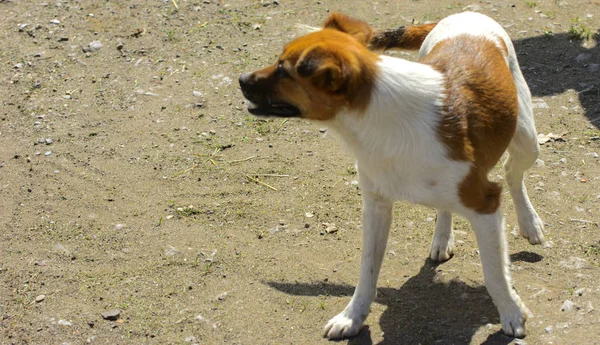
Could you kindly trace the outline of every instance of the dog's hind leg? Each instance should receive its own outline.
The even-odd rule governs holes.
[[[453,256],[454,246],[454,236],[452,230],[452,213],[448,211],[438,209],[437,212],[435,232],[432,241],[430,251],[430,258],[435,261],[442,262],[449,260]]]
[[[344,310],[329,321],[324,328],[324,336],[331,339],[335,339],[349,337],[357,334],[369,313],[371,304],[376,296],[376,284],[383,259],[391,222],[393,202],[363,190],[363,244],[360,268],[360,277],[353,296],[351,300]],[[364,180],[361,176],[361,185]]]
[[[506,246],[506,239],[504,229],[504,220],[499,207],[494,213],[488,214],[473,213],[467,216],[476,235],[478,245],[484,273],[485,285],[499,312],[503,331],[508,335],[516,337],[524,337],[526,332],[525,329],[525,322],[527,318],[527,313],[525,308],[522,304],[519,297],[511,287],[508,256]]]
[[[521,236],[528,239],[531,244],[540,244],[544,242],[543,228],[543,223],[530,202],[524,182],[524,172],[534,164],[539,154],[540,149],[538,144],[529,91],[520,71],[517,73],[513,73],[519,94],[519,114],[517,126],[515,134],[508,148],[509,156],[504,166],[506,173],[506,180],[514,204],[518,219],[519,229]]]

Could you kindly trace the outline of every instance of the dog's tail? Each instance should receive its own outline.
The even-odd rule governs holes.
[[[436,23],[431,24],[407,26],[402,26],[395,29],[376,31],[369,42],[369,49],[376,51],[384,51],[390,49],[398,49],[415,50],[419,49],[427,36],[436,25]]]

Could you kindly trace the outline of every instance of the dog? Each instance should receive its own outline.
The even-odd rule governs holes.
[[[507,150],[509,154],[504,166],[507,184],[517,212],[520,234],[532,244],[544,243],[543,224],[530,201],[524,183],[524,172],[534,164],[539,153],[530,92],[519,66],[514,48],[508,35],[497,22],[484,15],[472,12],[464,12],[447,17],[436,24],[416,25],[381,31],[374,30],[365,22],[337,13],[331,14],[321,29],[297,38],[287,44],[275,64],[254,72],[241,75],[239,79],[242,92],[248,101],[248,112],[258,116],[295,117],[317,121],[334,130],[355,156],[363,202],[363,242],[359,281],[347,307],[324,326],[324,336],[333,339],[356,335],[365,321],[376,294],[376,285],[388,238],[394,201],[403,200],[436,208],[437,219],[430,251],[430,259],[442,262],[453,257],[452,215],[457,214],[467,219],[475,232],[483,268],[485,285],[499,312],[503,331],[509,336],[524,337],[528,312],[511,285],[504,221],[500,208],[501,184],[488,180],[488,174]],[[378,54],[385,49],[419,49],[419,60],[415,62]]]

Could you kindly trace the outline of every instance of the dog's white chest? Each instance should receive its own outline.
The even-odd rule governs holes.
[[[439,208],[447,209],[458,202],[458,186],[467,174],[470,168],[468,163],[452,161],[444,157],[440,157],[407,155],[400,155],[389,161],[382,160],[376,155],[365,156],[358,153],[358,169],[361,188],[366,191],[372,192],[393,200],[405,200],[411,202]]]

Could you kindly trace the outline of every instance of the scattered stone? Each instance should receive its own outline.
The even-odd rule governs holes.
[[[548,133],[547,135],[541,133],[539,134],[538,135],[538,144],[542,145],[543,144],[550,141],[557,142],[563,142],[565,141],[562,137],[561,135],[557,135],[552,133]]]
[[[311,212],[306,212],[305,215],[306,218],[310,218],[314,217],[314,214]]]
[[[19,24],[18,23],[18,28],[19,32],[25,31],[24,30],[25,28],[29,26],[29,24],[23,23]]]
[[[586,313],[590,313],[595,310],[594,309],[594,308],[591,302],[589,301],[588,300],[586,307]]]
[[[336,223],[325,223],[325,222],[321,224],[325,227],[325,232],[329,234],[336,233],[338,230],[335,224]]]
[[[101,42],[99,41],[91,41],[87,46],[83,47],[83,51],[87,53],[88,52],[96,52],[100,50],[103,46]]]
[[[57,325],[68,326],[72,326],[72,322],[66,320],[62,320],[62,319],[57,322],[59,324]]]
[[[561,306],[560,310],[563,311],[571,311],[573,310],[575,306],[573,302],[570,300],[565,300]]]
[[[186,337],[184,341],[190,343],[195,343],[197,341],[196,337],[192,336],[188,336],[190,337]]]
[[[204,97],[204,94],[198,91],[192,91],[193,96],[198,97]]]
[[[120,230],[126,227],[126,225],[124,224],[118,223],[120,224],[116,224],[114,228],[116,230]]]
[[[538,168],[544,167],[545,163],[543,160],[539,159],[537,159],[535,163],[535,166]]]
[[[226,297],[228,293],[229,292],[224,292],[216,296],[216,300],[219,301],[223,301]]]
[[[600,64],[589,64],[588,67],[588,71],[593,72],[595,72],[599,70],[600,68]]]
[[[573,293],[574,296],[582,296],[585,290],[585,288],[582,288],[575,290]]]
[[[545,329],[546,333],[552,333],[553,329],[553,327],[551,324],[549,327],[548,325]]]
[[[571,257],[567,260],[563,260],[559,263],[561,267],[568,269],[580,269],[584,268],[587,264],[587,262],[585,259],[577,257]]]
[[[174,218],[174,215],[167,215],[166,218],[168,220]]]
[[[54,247],[55,250],[61,254],[63,254],[68,255],[70,252],[65,246],[59,243],[57,243]]]
[[[113,321],[119,319],[121,311],[119,309],[115,309],[113,310],[112,310],[101,313],[102,318],[106,320]]]
[[[253,30],[259,30],[261,29],[261,25],[259,24],[255,24],[252,26]]]
[[[319,131],[320,133],[324,133],[327,132],[327,128],[320,128]]]
[[[576,62],[581,63],[582,63],[588,60],[592,57],[592,54],[590,53],[580,53],[575,59]]]
[[[599,154],[597,152],[593,152],[585,154],[587,157],[588,155],[593,157],[593,158],[597,159],[599,158]]]
[[[46,156],[51,156],[52,155],[52,151],[47,151],[43,154]]]
[[[46,145],[50,145],[53,144],[53,139],[49,138],[46,138],[44,141],[44,142]]]
[[[217,251],[215,248],[211,253],[204,261],[205,262],[211,263],[214,262],[214,259],[216,255]],[[204,256],[206,256],[206,254],[202,252],[200,253]]]
[[[283,228],[284,230],[285,226],[276,225],[276,226],[270,229],[269,228],[269,233],[274,234],[280,232]]]
[[[542,109],[546,109],[550,108],[546,102],[542,99],[538,98],[536,98],[532,100],[532,108]]]
[[[121,42],[119,42],[116,47],[116,49],[120,51],[124,48],[124,44]]]
[[[40,294],[42,295],[38,295],[35,299],[35,302],[38,303],[39,303],[45,300],[46,296],[44,294]]]
[[[171,257],[181,252],[174,247],[169,245],[168,245],[166,249],[165,250],[165,254],[167,257]]]
[[[53,19],[49,21],[51,23],[49,24],[59,25],[61,23],[60,20],[56,19]]]

